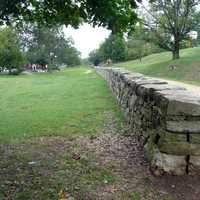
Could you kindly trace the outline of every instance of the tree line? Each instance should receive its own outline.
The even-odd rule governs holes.
[[[172,53],[172,59],[179,59],[180,55],[180,49],[188,45],[191,39],[191,31],[199,30],[200,18],[198,7],[200,0],[161,0],[155,1],[151,0],[147,1],[137,0],[84,0],[75,1],[69,0],[11,0],[13,1],[2,0],[0,6],[0,24],[12,24],[13,20],[15,24],[19,24],[23,21],[35,24],[39,27],[43,26],[52,27],[65,25],[66,26],[70,25],[77,29],[84,22],[94,25],[92,26],[101,26],[110,29],[112,33],[111,35],[99,49],[91,53],[90,57],[97,57],[98,62],[103,59],[112,58],[115,62],[136,57],[142,58],[142,56],[148,54],[149,51],[153,52],[158,50],[156,49],[171,51]],[[142,34],[142,38],[138,38],[137,31],[135,31],[138,22],[143,28],[139,30]],[[128,42],[118,36],[124,33],[128,33],[131,37],[128,38]],[[114,42],[114,44],[106,46],[105,43],[109,44]],[[32,46],[32,53],[36,47]],[[45,54],[42,48],[40,53]],[[144,52],[143,49],[147,49],[149,50]],[[119,52],[119,47],[123,50]]]
[[[142,57],[146,56],[150,54],[165,51],[171,51],[173,60],[180,58],[180,49],[192,47],[200,45],[200,13],[198,7],[200,0],[176,0],[172,1],[164,0],[157,1],[150,1],[145,5],[141,1],[137,10],[138,21],[133,30],[127,34],[125,38],[123,34],[117,34],[112,32],[108,39],[105,40],[100,46],[100,48],[95,50],[90,53],[89,58],[90,62],[96,65],[103,62],[104,63],[111,59],[113,62],[126,61],[136,59],[142,60]]]
[[[57,69],[61,66],[71,66],[80,65],[81,62],[80,53],[74,46],[73,38],[65,38],[64,33],[62,27],[55,26],[51,28],[37,25],[32,23],[26,23],[24,22],[19,24],[13,24],[9,26],[0,28],[0,71],[8,70],[10,74],[18,74],[25,68],[31,68],[32,64],[39,66],[39,68],[49,70]]]
[[[113,34],[111,33],[109,37],[100,45],[99,49],[93,50],[89,55],[89,62],[95,65],[98,65],[102,63],[106,63],[108,64],[111,62],[115,62],[113,63],[138,59],[141,61],[144,56],[150,55],[150,54],[159,52],[164,51],[164,50],[157,45],[151,42],[146,40],[145,37],[146,34],[139,28],[141,27],[136,27],[138,28],[135,28],[134,34],[130,35],[125,39],[124,35],[118,34]]]

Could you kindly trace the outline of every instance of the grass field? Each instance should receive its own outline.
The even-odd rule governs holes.
[[[200,85],[200,48],[198,47],[199,48],[194,48],[181,50],[181,54],[180,52],[181,57],[179,60],[173,61],[172,60],[172,56],[170,52],[167,52],[156,54],[151,55],[143,58],[141,63],[139,60],[135,60],[127,62],[116,64],[116,66],[125,68],[133,71],[142,73],[149,76],[162,78],[180,81],[193,84]],[[172,64],[176,66],[176,70],[171,70],[169,66],[172,65]]]
[[[82,68],[69,69],[63,72],[59,72],[51,74],[39,74],[15,76],[11,77],[7,76],[0,76],[0,113],[0,141],[9,141],[17,139],[21,139],[34,136],[54,136],[59,135],[66,136],[91,134],[95,134],[98,128],[100,128],[106,120],[106,116],[103,112],[114,112],[118,116],[116,104],[105,82],[92,71],[90,69],[82,67]]]
[[[0,199],[8,199],[23,200],[27,199],[50,200],[86,199],[89,194],[93,196],[97,195],[96,188],[105,185],[112,184],[116,179],[112,172],[110,164],[101,166],[93,149],[88,149],[87,145],[92,138],[96,139],[112,116],[116,124],[120,125],[123,120],[117,109],[115,101],[104,80],[97,76],[93,70],[85,67],[76,67],[61,72],[15,76],[0,76],[0,159]]]
[[[196,192],[195,188],[200,184],[198,176],[189,178],[181,179],[175,177],[161,178],[156,179],[155,176],[150,173],[149,168],[144,158],[144,153],[138,146],[134,134],[126,126],[109,89],[103,79],[96,75],[94,71],[85,67],[80,67],[50,74],[38,74],[14,76],[0,76],[0,179],[0,200],[96,200],[100,199],[105,200],[122,200],[147,200],[151,199],[168,200],[183,200],[183,197],[188,200]],[[188,184],[193,186],[188,189]]]

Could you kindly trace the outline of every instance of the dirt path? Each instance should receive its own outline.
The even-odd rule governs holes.
[[[113,118],[109,123],[105,124],[104,128],[100,130],[99,134],[95,136],[85,136],[73,138],[55,137],[44,137],[30,140],[20,144],[10,145],[0,145],[0,200],[23,200],[27,199],[32,200],[97,200],[199,200],[200,194],[200,181],[199,177],[182,176],[181,177],[169,176],[156,177],[152,174],[148,164],[145,159],[143,151],[138,144],[133,134],[124,126],[119,129],[116,125]]]

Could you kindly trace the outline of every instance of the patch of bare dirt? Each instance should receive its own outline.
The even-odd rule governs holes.
[[[137,141],[133,134],[126,131],[116,132],[115,126],[114,128],[112,124],[110,124],[99,137],[91,141],[83,140],[82,139],[80,143],[84,146],[95,152],[102,164],[111,162],[113,164],[113,168],[115,175],[120,177],[120,181],[116,184],[111,187],[107,187],[101,188],[101,199],[136,199],[138,198],[134,198],[134,194],[139,194],[139,199],[158,200],[164,199],[189,200],[200,200],[200,178],[191,176],[176,176],[166,175],[159,177],[154,176],[151,172],[149,167],[149,163],[145,159],[144,152],[140,145],[138,145]]]
[[[0,174],[0,200],[12,200],[16,199],[25,200],[29,199],[40,200],[54,199],[89,200],[99,199],[100,200],[162,200],[200,200],[200,177],[182,176],[181,177],[165,175],[161,177],[155,177],[151,172],[149,168],[149,164],[146,162],[142,148],[138,145],[134,135],[124,128],[119,130],[113,121],[105,125],[97,136],[72,138],[56,137],[44,137],[32,140],[22,144],[10,145],[0,145],[0,165],[1,169]],[[103,170],[104,174],[106,169],[110,170],[105,172],[109,173],[116,179],[113,181],[109,181],[110,174],[103,175],[98,175],[98,171]],[[47,192],[42,194],[42,190]],[[60,181],[63,182],[59,187]]]

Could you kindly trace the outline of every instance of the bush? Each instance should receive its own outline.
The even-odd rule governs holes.
[[[100,50],[96,50],[92,51],[89,55],[89,61],[95,65],[93,66],[98,66],[100,63],[104,61],[103,56],[101,54]]]
[[[10,70],[9,73],[11,75],[18,75],[23,71],[20,69],[14,68]]]

